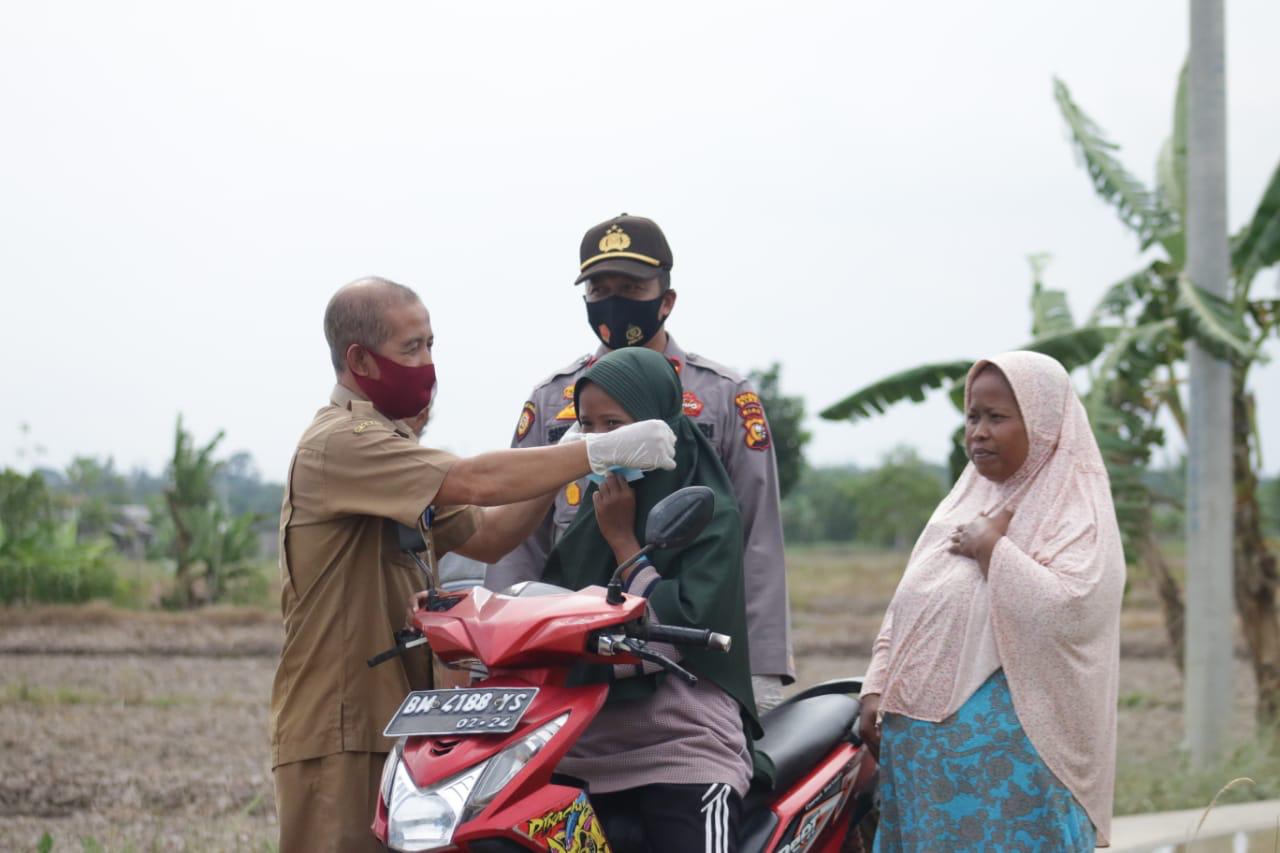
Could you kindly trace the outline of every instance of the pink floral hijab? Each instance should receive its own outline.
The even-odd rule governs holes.
[[[965,680],[979,658],[990,657],[989,666],[1004,668],[1018,719],[1042,759],[1084,807],[1096,829],[1099,846],[1107,846],[1112,813],[1119,660],[1119,613],[1125,578],[1125,562],[1106,469],[1083,408],[1064,369],[1056,360],[1036,353],[1012,352],[974,363],[966,384],[966,408],[973,379],[988,365],[1000,369],[1012,387],[1028,433],[1029,451],[1024,465],[1003,484],[986,480],[970,464],[921,534],[885,618],[862,692],[881,694],[881,711],[940,722],[967,699]],[[996,545],[985,580],[973,559],[949,553],[949,532],[984,512],[990,516],[1007,508],[1015,511],[1006,536]]]

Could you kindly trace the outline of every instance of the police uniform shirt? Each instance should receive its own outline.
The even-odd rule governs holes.
[[[285,640],[272,691],[272,767],[343,752],[387,752],[392,744],[381,732],[409,690],[430,688],[430,663],[426,650],[414,650],[372,669],[366,666],[366,659],[393,646],[413,593],[426,586],[419,569],[399,548],[395,522],[413,526],[433,501],[456,457],[420,446],[409,425],[386,418],[367,402],[338,385],[330,405],[320,410],[300,441],[290,466],[280,520],[280,559]],[[467,541],[479,527],[479,510],[473,507],[451,507],[438,510],[431,528],[437,553],[443,553]]]
[[[725,367],[693,353],[685,353],[669,334],[665,354],[679,373],[684,390],[684,411],[716,448],[732,482],[743,520],[745,589],[753,675],[794,677],[776,462],[765,414],[758,394],[743,377]],[[580,358],[539,384],[521,410],[512,446],[531,447],[555,444],[576,420],[573,397],[575,382],[592,363],[610,350],[602,347],[593,355]],[[488,569],[485,585],[497,591],[516,582],[539,578],[552,545],[570,525],[589,485],[584,478],[561,489],[547,518],[521,546]]]

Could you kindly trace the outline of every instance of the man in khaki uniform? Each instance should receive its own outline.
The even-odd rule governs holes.
[[[587,230],[580,247],[580,274],[575,283],[583,283],[589,325],[602,343],[594,354],[584,355],[539,383],[523,407],[512,446],[524,448],[554,445],[576,420],[572,397],[577,378],[606,351],[623,346],[645,346],[666,355],[679,374],[684,390],[684,410],[714,446],[732,481],[742,516],[744,532],[744,574],[753,688],[761,712],[781,702],[781,685],[794,679],[777,468],[764,409],[758,394],[741,375],[711,360],[683,350],[665,330],[665,321],[675,306],[676,292],[669,287],[673,256],[660,227],[650,219],[623,214]],[[558,492],[551,513],[526,542],[487,571],[485,583],[491,590],[539,577],[549,551],[574,518],[588,482],[580,479]]]
[[[392,646],[413,593],[424,585],[414,562],[400,552],[395,524],[417,525],[425,510],[432,508],[431,538],[438,554],[453,550],[480,560],[494,560],[523,540],[546,512],[555,490],[591,470],[602,473],[617,465],[643,468],[674,467],[674,437],[664,423],[650,420],[612,444],[591,436],[533,452],[504,450],[464,459],[418,445],[415,428],[424,423],[435,382],[429,314],[412,290],[382,279],[364,279],[341,289],[328,304],[324,326],[338,380],[329,402],[305,431],[290,466],[281,513],[280,552],[285,640],[272,694],[272,756],[283,852],[381,850],[371,831],[381,770],[392,742],[380,734],[408,691],[431,687],[429,654],[417,649],[370,670],[365,660]]]

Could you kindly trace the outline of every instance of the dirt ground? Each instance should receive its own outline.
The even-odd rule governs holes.
[[[0,610],[0,850],[35,850],[45,832],[54,840],[53,850],[273,850],[276,836],[268,731],[270,688],[281,636],[277,615],[263,610],[216,610],[193,614],[139,613],[91,607]],[[1119,749],[1138,755],[1165,753],[1182,738],[1180,681],[1164,654],[1159,615],[1135,595],[1125,615]],[[803,577],[793,588],[795,646],[800,686],[862,671],[892,585],[854,595],[855,586],[828,582],[819,594],[808,595]],[[1231,723],[1237,734],[1251,731],[1252,679],[1241,660]]]

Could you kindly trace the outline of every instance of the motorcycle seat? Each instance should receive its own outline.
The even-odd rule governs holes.
[[[814,767],[820,759],[840,741],[852,737],[859,717],[860,703],[856,697],[840,694],[810,696],[784,703],[761,717],[764,735],[755,746],[772,761],[775,770],[772,791],[787,790]]]

